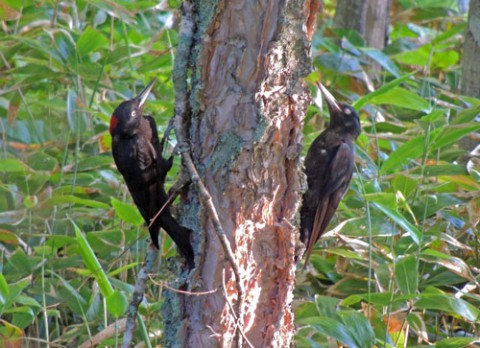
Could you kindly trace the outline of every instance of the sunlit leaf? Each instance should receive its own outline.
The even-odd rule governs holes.
[[[369,103],[372,98],[379,97],[387,93],[393,89],[406,81],[412,77],[416,72],[411,72],[385,84],[381,87],[374,91],[362,97],[355,101],[352,105],[356,110],[360,110],[365,104]]]
[[[419,300],[415,304],[416,307],[422,309],[436,310],[443,311],[449,313],[458,315],[470,321],[475,321],[479,319],[480,311],[478,308],[460,298],[457,298],[450,294],[439,294],[423,293],[419,295]]]
[[[79,250],[83,260],[90,271],[94,276],[97,281],[102,292],[103,296],[107,297],[111,295],[114,291],[112,286],[109,281],[107,276],[101,265],[87,241],[80,230],[75,223],[72,222],[75,230],[75,234],[79,245]]]
[[[422,111],[426,113],[431,110],[431,106],[429,102],[419,96],[419,95],[401,87],[395,87],[379,95],[370,98],[369,102],[374,104],[381,105],[383,104],[388,105],[393,105],[413,110]]]
[[[130,223],[138,227],[144,221],[137,208],[133,205],[122,202],[113,197],[111,199],[111,203],[119,217],[126,222]]]
[[[77,204],[87,206],[89,207],[102,209],[106,210],[110,209],[110,205],[95,200],[85,199],[79,197],[68,195],[59,195],[53,197],[47,201],[48,204],[54,206],[54,205],[69,204]]]
[[[435,345],[436,348],[456,348],[471,347],[471,344],[478,343],[479,343],[479,339],[474,337],[451,337],[438,341]]]
[[[456,257],[451,256],[435,250],[429,249],[425,249],[421,254],[423,260],[430,262],[434,262],[442,266],[460,276],[468,280],[473,280],[474,278],[467,264],[462,260]]]
[[[24,172],[30,169],[27,166],[19,160],[11,158],[0,158],[0,172],[9,172],[13,173],[18,172]]]
[[[18,239],[15,233],[7,230],[1,229],[0,230],[0,243],[14,245],[18,245]]]
[[[127,298],[124,293],[117,290],[115,290],[111,295],[106,298],[107,308],[110,313],[116,318],[120,317],[122,315],[126,312],[129,303]]]
[[[5,21],[11,21],[20,18],[21,14],[21,12],[16,11],[14,8],[9,6],[7,2],[3,1],[1,2],[0,3],[0,20]]]
[[[101,33],[95,29],[89,26],[83,30],[82,34],[79,38],[77,42],[77,48],[80,54],[83,55],[87,54],[93,51],[97,50],[108,43],[108,39]]]

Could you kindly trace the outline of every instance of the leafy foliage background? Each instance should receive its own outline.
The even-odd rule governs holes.
[[[0,338],[14,346],[27,345],[77,346],[113,325],[113,331],[101,339],[101,346],[116,345],[122,338],[118,332],[133,283],[149,241],[141,220],[112,162],[107,122],[118,101],[131,97],[156,76],[159,80],[147,107],[163,132],[173,112],[172,63],[177,38],[175,1],[82,1],[70,2],[9,0],[0,3],[0,135]],[[300,347],[420,346],[435,342],[438,347],[465,347],[479,337],[478,231],[480,175],[465,170],[466,152],[457,145],[460,138],[480,129],[475,119],[480,109],[479,100],[458,95],[462,43],[467,18],[454,1],[398,1],[393,4],[389,46],[382,52],[366,47],[360,35],[331,27],[335,4],[327,0],[313,43],[317,71],[309,79],[321,79],[341,101],[352,103],[361,113],[363,133],[357,142],[357,173],[328,233],[318,245],[307,271],[299,270],[295,302],[297,326],[296,345]],[[172,282],[161,264],[155,279],[165,280],[150,287],[142,311],[151,344],[159,344],[162,333],[161,289]],[[305,150],[328,121],[326,111],[312,104],[305,123]],[[162,264],[175,252],[169,239],[164,239]],[[172,184],[179,162],[169,176]]]

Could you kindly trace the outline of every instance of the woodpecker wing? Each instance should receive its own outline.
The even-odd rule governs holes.
[[[309,230],[305,263],[307,263],[314,246],[327,227],[348,187],[354,170],[353,145],[344,141],[339,141],[339,145],[333,148],[334,152],[320,172],[321,176],[314,174],[317,180],[323,183],[313,190],[317,197],[315,210],[309,213],[314,214],[313,223],[308,226],[303,226]]]
[[[172,165],[173,157],[167,160],[162,155],[163,146],[159,139],[155,120],[150,116],[144,116],[144,126],[149,128],[151,135],[149,139],[148,145],[151,150],[153,161],[151,170],[155,173],[155,179],[153,183],[149,181],[146,190],[147,198],[150,203],[148,213],[148,219],[145,219],[149,227],[149,231],[153,242],[158,248],[158,237],[159,229],[162,228],[166,231],[176,244],[189,263],[192,268],[194,264],[194,256],[192,247],[190,243],[190,230],[180,225],[173,217],[170,212],[168,201],[168,197],[164,189],[165,178]]]

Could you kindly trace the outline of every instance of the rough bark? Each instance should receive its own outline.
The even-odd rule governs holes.
[[[480,55],[480,26],[477,24],[480,23],[480,0],[471,0],[469,5],[468,26],[465,35],[463,60],[462,65],[461,88],[461,94],[477,98],[480,98],[480,67],[478,63],[478,58]],[[460,141],[460,146],[466,150],[471,150],[478,145],[479,134],[477,133],[464,138]]]
[[[300,196],[299,176],[303,118],[310,99],[309,91],[303,79],[311,70],[310,44],[309,39],[315,21],[310,20],[318,10],[319,1],[300,0],[230,1],[198,0],[193,2],[194,39],[188,55],[178,56],[175,69],[191,68],[190,119],[181,127],[187,127],[192,157],[203,183],[210,194],[232,248],[246,294],[239,322],[246,339],[255,347],[285,347],[289,345],[294,333],[293,314],[290,306],[295,276],[295,249],[299,234],[293,223]],[[165,313],[176,317],[166,322],[167,344],[187,347],[235,347],[236,322],[233,309],[238,300],[236,283],[230,263],[226,262],[223,249],[209,215],[199,200],[195,187],[191,185],[184,194],[183,222],[195,231],[196,269],[190,276],[187,286],[191,292],[217,290],[210,294],[199,296],[175,294],[167,297]],[[188,75],[177,72],[174,78]]]

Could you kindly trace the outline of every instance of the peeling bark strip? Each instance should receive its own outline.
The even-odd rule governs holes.
[[[298,231],[292,224],[300,196],[299,174],[303,116],[310,101],[308,88],[302,79],[311,71],[310,43],[307,38],[307,20],[311,32],[312,20],[318,8],[318,1],[291,0],[235,1],[195,0],[193,4],[193,25],[187,25],[193,32],[193,42],[181,32],[175,65],[174,78],[177,96],[175,113],[191,111],[190,120],[176,120],[176,134],[187,129],[183,134],[189,138],[193,161],[220,217],[220,222],[233,250],[245,294],[242,316],[239,321],[248,340],[255,347],[284,347],[290,345],[294,332],[293,315],[290,307],[295,276],[294,254]],[[192,184],[186,194],[187,202],[184,206],[183,222],[195,231],[196,269],[190,278],[189,291],[221,290],[202,296],[182,295],[182,310],[176,326],[170,320],[165,329],[166,333],[178,332],[182,347],[230,347],[235,345],[236,323],[232,309],[238,303],[236,282],[230,264],[224,261],[225,256],[212,220],[200,203],[196,189]],[[187,66],[191,68],[191,79],[189,105],[177,105],[183,95],[186,99]],[[174,337],[167,337],[167,345],[176,346]]]

